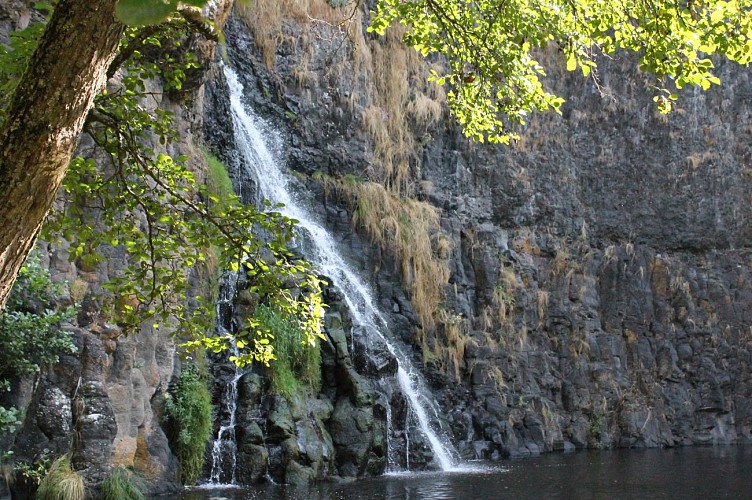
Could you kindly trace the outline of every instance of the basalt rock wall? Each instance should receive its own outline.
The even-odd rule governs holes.
[[[247,12],[233,17],[227,27],[228,53],[236,68],[246,77],[250,104],[286,131],[288,164],[320,201],[314,208],[339,236],[350,257],[374,284],[395,333],[413,346],[414,359],[422,365],[466,458],[495,458],[588,447],[634,447],[747,442],[752,436],[750,381],[752,252],[749,97],[752,90],[747,69],[718,62],[723,88],[682,92],[677,109],[667,118],[653,109],[650,77],[639,74],[629,56],[601,61],[597,81],[565,72],[554,49],[539,56],[549,69],[548,85],[567,99],[561,115],[534,116],[511,147],[477,145],[464,138],[443,107],[428,121],[415,112],[404,119],[410,140],[386,130],[392,147],[400,140],[409,146],[409,155],[395,146],[390,154],[407,158],[408,182],[394,182],[395,174],[384,174],[383,145],[369,118],[375,106],[386,123],[427,93],[409,56],[395,52],[378,59],[392,42],[365,33],[366,11],[332,10],[323,2],[310,2],[308,17],[289,5],[265,31]],[[425,200],[441,211],[441,231],[450,244],[434,251],[442,252],[451,273],[435,312],[449,311],[430,334],[424,330],[408,298],[415,298],[391,249],[374,244],[353,223],[353,208],[332,194],[325,179],[349,176],[400,186],[400,195]],[[390,86],[402,78],[410,85],[401,95]],[[339,14],[342,24],[315,19]],[[390,109],[390,99],[403,107]]]
[[[349,259],[372,284],[394,335],[406,342],[444,411],[458,448],[466,458],[497,458],[587,447],[666,446],[745,442],[752,438],[752,311],[750,95],[749,71],[719,61],[718,72],[724,85],[706,92],[683,91],[677,110],[667,118],[653,110],[650,79],[636,72],[629,57],[602,62],[596,82],[565,72],[553,49],[539,55],[549,68],[547,84],[568,100],[561,115],[534,116],[514,146],[482,146],[466,140],[448,115],[440,90],[424,83],[428,64],[399,46],[397,33],[383,39],[366,33],[368,2],[334,9],[324,0],[257,2],[240,6],[226,26],[227,57],[244,80],[250,104],[283,131],[286,159],[302,186],[313,192],[311,207],[336,235]],[[72,331],[79,351],[31,380],[19,381],[2,403],[27,408],[23,427],[13,439],[0,442],[24,460],[73,451],[73,464],[94,484],[116,465],[131,465],[152,479],[157,491],[176,487],[179,467],[159,424],[162,392],[179,371],[173,337],[148,326],[129,338],[97,317],[97,303],[85,301]],[[265,477],[292,482],[381,473],[389,460],[388,439],[406,448],[399,435],[386,436],[387,406],[394,421],[408,420],[397,396],[388,404],[373,391],[377,380],[396,371],[380,347],[355,342],[335,291],[329,291],[328,341],[323,351],[323,393],[298,402],[268,395],[262,369],[241,378],[238,456],[242,482],[253,482]],[[331,187],[342,180],[379,182],[397,196],[427,202],[442,215],[432,235],[434,257],[448,270],[430,328],[415,306],[417,294],[392,247],[375,242],[356,222],[354,205]],[[212,150],[230,165],[236,160],[221,72],[216,65],[208,74],[207,92],[188,103],[161,103],[176,113],[184,140],[179,153],[195,153],[191,134],[201,130]],[[53,278],[94,292],[124,258],[114,252],[106,267],[91,273],[68,261],[65,246],[45,247]],[[23,27],[34,16],[27,2],[0,3],[0,24]],[[412,443],[411,455],[420,467],[431,460],[425,445]],[[247,201],[252,198],[253,182],[235,175],[236,186]]]

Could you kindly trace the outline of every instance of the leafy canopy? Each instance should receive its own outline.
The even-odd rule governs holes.
[[[320,281],[307,263],[295,257],[286,247],[294,234],[295,221],[275,212],[270,202],[263,211],[242,203],[227,184],[221,194],[198,183],[186,164],[188,157],[167,155],[164,151],[179,140],[171,111],[143,105],[153,96],[148,81],[161,81],[165,92],[181,93],[187,72],[197,66],[192,55],[181,48],[189,31],[185,21],[178,19],[162,25],[156,32],[142,27],[127,30],[120,52],[129,54],[122,67],[123,75],[119,86],[97,97],[84,131],[97,147],[85,150],[72,161],[62,185],[67,196],[64,210],[51,213],[44,232],[49,240],[61,235],[70,243],[70,258],[91,269],[105,262],[112,250],[126,253],[128,266],[111,274],[103,287],[111,293],[100,298],[105,318],[112,318],[128,333],[144,322],[177,324],[177,335],[193,339],[184,344],[187,348],[208,348],[218,353],[228,348],[230,336],[212,337],[215,307],[208,296],[192,293],[189,269],[212,265],[220,269],[243,270],[254,293],[299,324],[312,345],[314,338],[322,338]],[[275,359],[274,336],[250,323],[234,334],[241,351],[230,360],[242,365],[256,360],[266,364]],[[216,177],[220,166],[215,159],[208,165]],[[303,293],[292,292],[290,283]]]
[[[513,124],[523,124],[531,111],[560,110],[563,99],[548,92],[540,81],[546,72],[534,55],[546,45],[555,44],[563,54],[569,71],[579,68],[584,76],[593,75],[598,55],[611,55],[619,51],[635,52],[639,59],[640,69],[655,75],[657,94],[654,99],[662,112],[670,111],[672,101],[677,99],[676,90],[691,85],[706,89],[721,82],[712,72],[714,65],[710,57],[716,54],[745,65],[752,59],[752,2],[748,0],[465,0],[379,0],[370,30],[383,35],[390,25],[398,23],[408,27],[403,41],[425,55],[442,54],[449,65],[444,73],[432,75],[436,83],[449,86],[448,99],[450,108],[463,127],[466,135],[476,140],[508,143],[514,136]]]
[[[90,298],[98,307],[98,320],[117,323],[127,335],[145,322],[176,325],[176,335],[192,339],[185,347],[226,350],[230,336],[212,337],[215,310],[210,291],[202,296],[191,289],[190,272],[203,268],[243,270],[259,300],[270,304],[301,327],[309,344],[322,337],[320,281],[307,263],[292,255],[286,248],[293,235],[295,221],[279,214],[269,202],[264,211],[241,203],[220,163],[209,157],[209,174],[222,184],[220,193],[214,185],[200,185],[185,164],[190,158],[166,154],[179,142],[172,112],[152,105],[159,97],[152,82],[160,82],[163,91],[178,99],[188,95],[183,88],[187,75],[198,67],[195,57],[183,48],[193,30],[206,34],[194,21],[175,15],[157,26],[135,27],[126,30],[118,54],[107,73],[120,75],[95,101],[83,131],[89,138],[71,163],[64,181],[62,207],[49,215],[42,236],[51,242],[63,237],[70,245],[69,256],[83,269],[92,271],[114,256],[126,256],[124,267],[108,270],[109,280],[102,285],[106,292]],[[0,48],[0,88],[13,90],[37,44],[44,23],[32,23],[27,29],[13,34],[10,46]],[[267,364],[275,358],[273,334],[252,323],[234,334],[242,347],[232,360],[242,365],[256,360]],[[32,315],[14,311],[11,297],[8,313],[2,318],[9,336],[30,324],[43,338],[54,339],[48,331],[60,321],[56,315]],[[15,414],[3,412],[0,421],[15,419]],[[0,121],[7,102],[0,98]],[[29,343],[38,337],[26,335],[24,342]],[[15,357],[15,364],[27,358]],[[4,375],[0,369],[0,389]],[[25,283],[22,276],[16,288]]]

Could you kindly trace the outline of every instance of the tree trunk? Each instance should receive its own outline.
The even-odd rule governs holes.
[[[16,275],[26,256],[31,250],[43,221],[54,200],[69,163],[87,114],[96,96],[105,85],[107,68],[115,56],[124,27],[114,16],[116,0],[59,0],[53,15],[9,105],[6,121],[0,130],[0,234],[0,310],[4,307]]]

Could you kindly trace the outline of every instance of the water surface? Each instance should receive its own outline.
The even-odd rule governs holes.
[[[752,447],[694,447],[671,449],[592,451],[563,454],[550,454],[528,459],[510,460],[492,463],[476,462],[472,463],[478,470],[474,472],[440,473],[406,473],[339,484],[324,484],[301,488],[265,485],[249,489],[194,490],[185,492],[177,498],[182,500],[311,499],[391,499],[396,500],[437,499],[477,499],[487,500],[503,498],[516,499],[674,499],[752,498]]]

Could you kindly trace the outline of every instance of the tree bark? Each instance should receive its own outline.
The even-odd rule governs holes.
[[[116,0],[60,0],[10,103],[6,120],[0,131],[0,311],[4,307],[16,275],[26,256],[31,250],[43,221],[53,202],[69,163],[87,114],[96,96],[106,83],[107,68],[115,56],[124,27],[114,16]]]

